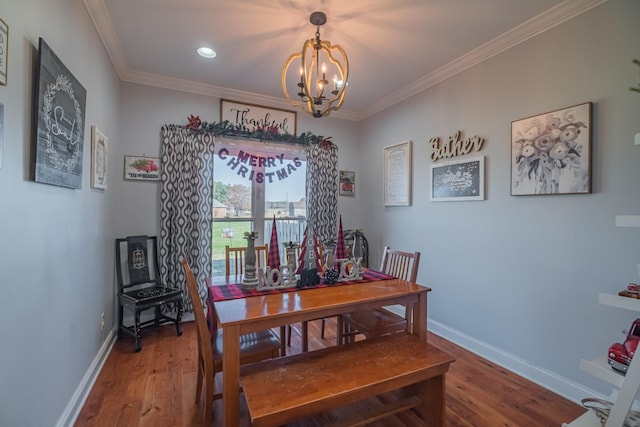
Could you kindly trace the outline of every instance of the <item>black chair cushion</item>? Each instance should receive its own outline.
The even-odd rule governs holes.
[[[120,294],[122,297],[126,298],[132,302],[140,304],[146,304],[158,301],[165,301],[169,298],[182,296],[182,290],[180,289],[162,286],[151,286],[128,291]]]

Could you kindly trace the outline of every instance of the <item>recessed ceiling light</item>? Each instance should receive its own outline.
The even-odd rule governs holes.
[[[212,59],[210,58],[215,58],[217,54],[214,50],[208,47],[201,47],[197,49],[197,53],[202,57]]]

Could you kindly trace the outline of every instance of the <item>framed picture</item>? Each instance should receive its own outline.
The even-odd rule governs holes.
[[[108,142],[107,136],[99,130],[97,126],[93,125],[92,128],[92,140],[91,163],[91,187],[99,189],[107,189],[107,164]]]
[[[77,189],[81,188],[82,180],[86,90],[60,60],[43,39],[39,38],[38,61],[36,71],[36,82],[34,107],[33,148],[31,162],[31,177],[36,182]]]
[[[253,104],[221,99],[220,103],[221,121],[229,121],[231,124],[243,127],[251,131],[260,129],[274,132],[275,133],[296,135],[297,117],[295,111],[269,107],[265,107]]]
[[[161,163],[160,158],[141,156],[124,156],[124,179],[129,180],[159,181],[161,172],[160,167]]]
[[[339,174],[340,185],[339,188],[339,194],[346,196],[355,196],[355,172],[351,171],[340,171]]]
[[[514,121],[511,126],[511,195],[542,195],[591,193],[592,103],[589,102],[574,106]]]
[[[8,26],[0,17],[0,85],[7,85],[8,61]]]
[[[484,200],[484,156],[465,159],[459,159],[443,163],[432,164],[430,168],[431,182],[430,201],[457,201]]]
[[[411,189],[412,167],[412,144],[410,140],[402,143],[384,148],[384,206],[407,206],[411,205]]]

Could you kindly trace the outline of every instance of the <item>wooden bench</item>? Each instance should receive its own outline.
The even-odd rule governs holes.
[[[454,359],[447,354],[415,336],[402,333],[314,351],[243,366],[241,370],[241,380],[253,427],[276,426],[356,402],[394,390],[402,390],[402,399],[387,407],[343,421],[338,425],[362,425],[411,408],[431,427],[444,425],[445,375]]]

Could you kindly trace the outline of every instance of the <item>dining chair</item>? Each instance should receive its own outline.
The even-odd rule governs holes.
[[[410,318],[412,314],[412,309],[411,305],[404,305],[404,316],[399,315],[384,307],[377,308],[372,310],[365,310],[343,314],[338,317],[337,334],[337,344],[342,344],[353,341],[357,334],[362,334],[367,339],[374,337],[405,331],[410,332]],[[420,252],[408,252],[392,249],[385,245],[383,253],[380,271],[388,275],[411,282],[416,283],[420,257]]]
[[[213,408],[214,400],[222,397],[222,393],[216,394],[214,389],[215,383],[215,374],[222,371],[223,339],[223,331],[216,328],[213,333],[210,332],[205,317],[203,305],[199,294],[195,276],[187,261],[184,258],[181,262],[184,270],[188,292],[192,302],[196,324],[198,349],[198,367],[196,397],[196,404],[200,403],[204,386],[204,408],[205,408],[202,426],[210,427],[213,419]],[[280,356],[282,347],[279,339],[271,331],[267,330],[240,336],[240,365]]]
[[[237,247],[225,246],[225,263],[226,275],[236,275],[244,273],[245,261],[247,246]],[[260,246],[255,246],[256,254],[256,268],[265,268],[268,252],[268,243]]]
[[[135,338],[135,351],[139,352],[142,346],[141,329],[153,325],[157,326],[169,322],[175,323],[177,335],[182,335],[181,321],[183,306],[183,289],[162,284],[159,274],[157,250],[157,236],[138,235],[115,239],[116,265],[118,291],[117,295],[118,303],[118,339],[124,331]],[[131,311],[133,315],[133,322],[130,326],[124,324],[124,308]],[[154,308],[154,317],[148,320],[141,321],[141,312]],[[174,304],[173,308],[176,312],[175,317],[170,317],[161,311],[169,304]]]
[[[235,247],[225,246],[225,266],[226,276],[244,274],[247,246]],[[255,246],[256,254],[256,268],[265,268],[266,266],[269,249],[268,248],[268,244],[257,246]],[[283,355],[286,353],[286,344],[285,339],[286,327],[282,326],[280,329],[280,333],[282,348],[281,350]]]

